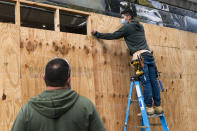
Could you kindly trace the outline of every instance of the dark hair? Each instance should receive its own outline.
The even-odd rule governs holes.
[[[122,11],[121,14],[125,14],[124,15],[133,17],[133,14],[131,10],[130,9],[126,9]]]
[[[55,58],[48,62],[47,66],[46,64],[45,75],[45,82],[47,86],[58,87],[64,87],[67,83],[67,81],[70,76],[70,69],[69,65],[67,61],[61,58]]]
[[[133,18],[137,16],[136,8],[134,4],[131,4],[131,7],[127,7],[123,9],[125,10],[121,11],[121,14],[126,14],[124,15],[131,16]]]

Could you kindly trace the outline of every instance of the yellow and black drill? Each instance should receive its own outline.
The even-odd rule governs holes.
[[[138,59],[136,60],[131,61],[130,65],[131,63],[131,66],[134,66],[136,74],[136,76],[140,76],[143,75],[144,61],[144,59],[143,58],[138,56]]]

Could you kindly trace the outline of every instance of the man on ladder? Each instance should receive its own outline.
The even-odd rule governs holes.
[[[159,113],[153,114],[147,114],[144,102],[144,99],[141,90],[140,80],[144,73],[143,69],[144,67],[144,59],[142,57],[138,56],[137,55],[138,59],[131,62],[131,65],[133,65],[135,69],[136,72],[134,76],[131,77],[131,82],[129,96],[127,109],[125,123],[124,127],[124,131],[127,131],[128,126],[128,122],[130,111],[130,106],[132,102],[136,102],[136,100],[132,100],[132,97],[133,87],[135,87],[137,93],[139,105],[140,105],[140,109],[141,111],[140,116],[142,116],[142,126],[137,126],[137,128],[142,128],[141,131],[144,131],[145,128],[145,131],[151,131],[151,130],[148,117],[160,117],[161,123],[163,127],[164,131],[169,131],[169,129],[165,118],[164,113],[157,114]],[[163,90],[162,84],[161,86],[162,90]]]
[[[156,77],[156,67],[154,59],[152,53],[151,53],[146,41],[145,35],[144,28],[139,22],[135,20],[136,15],[136,10],[134,6],[130,6],[133,8],[127,8],[121,12],[122,21],[123,25],[121,28],[113,33],[99,33],[98,31],[92,30],[92,35],[93,35],[98,38],[103,39],[111,40],[114,39],[118,39],[124,37],[126,43],[129,49],[132,56],[133,56],[132,60],[137,60],[137,56],[139,56],[143,57],[144,61],[144,69],[143,67],[144,72],[142,76],[140,76],[140,80],[144,88],[144,99],[146,107],[147,114],[149,115],[153,115],[154,113],[158,114],[162,114],[163,112],[163,108],[162,110],[161,103],[160,90]],[[154,102],[151,101],[153,100]]]

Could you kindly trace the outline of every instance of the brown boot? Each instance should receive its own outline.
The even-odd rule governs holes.
[[[153,115],[154,113],[155,112],[153,107],[146,107],[147,114],[149,115]]]
[[[153,115],[154,113],[154,108],[152,107],[146,107],[147,115]],[[138,113],[137,116],[142,116],[142,113]]]
[[[161,106],[154,106],[155,115],[156,114],[162,114],[163,112],[163,110]]]

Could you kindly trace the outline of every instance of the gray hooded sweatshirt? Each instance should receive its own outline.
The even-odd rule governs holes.
[[[102,39],[110,40],[117,39],[124,37],[126,43],[130,51],[130,54],[133,55],[136,51],[143,50],[150,50],[148,46],[146,41],[144,29],[143,25],[142,25],[137,21],[132,21],[132,22],[125,24],[118,30],[113,33],[101,33],[97,32],[93,35],[96,37]]]

